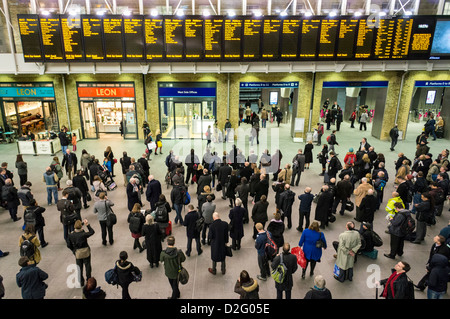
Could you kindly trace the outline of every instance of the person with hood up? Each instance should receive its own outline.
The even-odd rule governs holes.
[[[167,239],[167,248],[161,252],[160,256],[160,260],[164,265],[165,274],[169,281],[170,285],[172,289],[172,295],[167,299],[176,299],[180,298],[180,294],[178,277],[178,273],[181,266],[181,263],[185,261],[186,257],[183,252],[175,247],[175,237],[170,235]]]
[[[431,260],[429,265],[431,269],[429,275],[427,282],[428,287],[427,294],[427,299],[442,299],[446,292],[449,279],[449,265],[448,258],[441,254],[434,254]]]
[[[234,293],[235,292],[240,295],[240,299],[259,299],[259,286],[257,281],[250,277],[250,276],[246,270],[242,270],[244,271],[241,271],[240,276],[236,282],[234,289]]]

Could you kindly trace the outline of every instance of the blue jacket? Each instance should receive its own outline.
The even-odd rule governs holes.
[[[319,232],[309,229],[305,229],[302,233],[301,239],[300,240],[298,246],[303,248],[304,253],[307,260],[312,260],[319,261],[322,255],[322,248],[317,248],[316,245],[317,240],[321,239],[325,243],[324,248],[328,247],[327,246],[325,237],[323,232]]]
[[[267,242],[267,235],[266,233],[267,231],[259,233],[258,232],[257,237],[255,243],[255,248],[257,249],[258,255],[262,256],[265,255],[265,245]],[[270,232],[269,233],[270,235]]]
[[[25,299],[40,299],[44,298],[47,285],[43,281],[48,278],[48,274],[36,266],[31,265],[20,268],[22,269],[18,272],[16,276],[16,281],[17,285],[21,288],[22,298]]]
[[[311,209],[312,202],[315,196],[310,193],[305,193],[303,194],[298,196],[298,198],[300,201],[299,211],[304,212],[309,212]]]

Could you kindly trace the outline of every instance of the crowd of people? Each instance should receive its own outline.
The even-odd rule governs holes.
[[[286,160],[279,149],[272,154],[266,149],[259,157],[252,149],[247,156],[233,144],[230,151],[219,154],[208,148],[204,154],[197,154],[193,148],[184,159],[170,151],[165,158],[165,182],[170,190],[170,199],[163,194],[161,183],[150,172],[148,151],[137,160],[123,151],[122,158],[116,159],[110,147],[105,150],[103,162],[83,149],[79,161],[75,153],[65,146],[62,164],[56,156],[43,174],[42,180],[47,190],[47,205],[56,204],[68,249],[72,251],[79,269],[78,277],[84,298],[106,298],[106,293],[97,286],[96,279],[91,276],[91,251],[88,241],[95,231],[90,222],[81,216],[81,210],[90,208],[89,202],[93,201],[93,210],[98,218],[103,246],[114,245],[114,228],[117,222],[113,209],[114,204],[107,195],[117,187],[114,165],[120,163],[127,200],[128,226],[134,241],[133,248],[145,253],[150,267],[163,266],[172,290],[171,298],[180,298],[179,272],[183,262],[193,253],[192,241],[195,241],[197,256],[203,253],[202,246],[209,245],[211,252],[211,266],[207,271],[213,275],[217,274],[219,262],[222,275],[226,273],[226,259],[241,247],[245,224],[252,223],[257,261],[260,272],[256,277],[260,282],[267,281],[276,270],[283,273],[282,279],[275,282],[278,298],[291,298],[294,274],[301,264],[303,280],[309,265],[311,277],[322,256],[322,251],[331,245],[326,240],[326,228],[336,220],[339,205],[339,215],[344,215],[344,211],[355,212],[354,221],[348,221],[341,233],[331,244],[335,251],[334,278],[340,282],[353,279],[353,269],[359,255],[377,258],[377,247],[381,245],[379,236],[373,226],[375,212],[383,209],[386,213],[386,232],[390,237],[390,253],[383,256],[392,259],[403,255],[405,240],[418,244],[423,242],[428,228],[444,213],[444,204],[449,194],[449,152],[446,148],[436,157],[429,153],[428,132],[423,132],[417,139],[417,150],[410,159],[400,152],[395,165],[395,176],[388,176],[384,154],[375,150],[364,137],[354,151],[352,147],[340,160],[334,148],[338,144],[335,129],[327,141],[318,155],[322,169],[323,185],[316,195],[309,186],[298,189],[303,171],[309,168],[313,160],[311,140],[291,159]],[[21,183],[16,188],[13,175],[8,169],[8,163],[3,163],[0,172],[2,206],[8,210],[13,221],[20,221],[18,206],[23,205],[23,233],[19,239],[21,269],[17,276],[17,284],[21,289],[23,298],[44,298],[47,274],[38,267],[41,260],[40,250],[49,245],[44,236],[45,220],[43,216],[46,209],[36,201],[30,188],[38,181],[29,182],[24,159],[18,154],[16,164]],[[415,289],[428,289],[428,298],[440,298],[446,293],[448,277],[450,225],[435,236],[427,266],[428,272]],[[395,266],[391,276],[379,283],[383,288],[380,296],[387,298],[410,298],[413,293],[406,274],[411,268],[403,259]],[[131,298],[128,288],[131,283],[142,280],[142,271],[130,262],[126,251],[122,251],[114,268],[124,299]],[[259,282],[243,269],[235,286],[235,292],[242,298],[258,298]],[[314,287],[303,298],[332,298],[323,276],[317,274],[314,278]],[[185,252],[176,247],[171,224],[180,224],[186,228],[187,246]],[[292,251],[291,243],[284,241],[284,231],[295,226],[301,234],[298,245],[304,255]],[[215,204],[221,199],[229,202],[229,214],[218,211]],[[298,223],[292,220],[293,205],[296,200],[300,201]],[[395,185],[393,194],[383,194],[389,181]],[[275,193],[274,205],[269,205],[269,188]],[[65,187],[61,184],[64,168],[67,178]],[[381,206],[386,196],[390,197],[385,208]],[[7,256],[8,252],[0,252],[0,257]],[[304,265],[299,262],[302,257],[307,261]],[[269,211],[275,212],[272,219]],[[149,208],[144,209],[147,200]]]

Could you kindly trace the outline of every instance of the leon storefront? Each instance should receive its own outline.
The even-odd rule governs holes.
[[[134,83],[114,82],[116,83],[77,83],[77,87],[81,118],[81,125],[84,138],[93,139],[108,137],[118,137],[128,139],[137,139],[137,128],[135,94]]]

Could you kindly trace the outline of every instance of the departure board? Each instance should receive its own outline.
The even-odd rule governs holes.
[[[123,61],[124,59],[123,29],[123,20],[121,16],[108,16],[103,18],[103,23],[104,43],[105,53],[107,61]]]
[[[39,15],[18,15],[18,20],[20,35],[21,36],[23,53],[25,62],[44,62],[44,57],[42,51],[41,44],[41,40],[39,19]]]
[[[124,41],[125,57],[126,61],[143,61],[145,58],[144,30],[144,22],[143,17],[137,16],[132,17],[127,17],[123,19],[123,31]]]
[[[300,55],[299,54],[300,59],[315,59],[317,56],[317,46],[320,26],[321,20],[319,19],[310,19],[306,20],[303,20],[301,31]]]
[[[227,61],[237,60],[238,62],[241,58],[242,29],[242,19],[240,18],[224,19],[224,59]]]
[[[358,20],[349,18],[350,19],[346,19],[342,18],[339,23],[339,29],[337,43],[337,49],[336,58],[341,59],[350,59],[354,58],[354,49],[355,41],[358,29]]]
[[[413,24],[413,18],[399,18],[396,22],[395,29],[394,38],[391,57],[393,59],[406,59],[408,56],[410,44],[412,28]]]
[[[162,18],[144,18],[145,47],[146,55],[146,60],[151,61],[162,61],[164,57],[164,21]]]
[[[223,25],[224,19],[218,16],[217,17],[205,18],[204,21],[204,54],[205,60],[220,60],[223,56],[222,45]]]
[[[82,30],[81,21],[80,17],[74,16],[70,16],[66,15],[64,16],[60,16],[63,44],[64,51],[64,55],[66,62],[79,62],[84,61],[84,51],[82,39]]]
[[[409,59],[428,59],[434,32],[435,26],[435,19],[431,17],[418,17],[414,19],[411,34],[410,48],[408,56]]]
[[[367,20],[363,18],[359,20],[357,36],[355,47],[355,59],[370,59],[372,55],[372,47],[374,36],[374,32],[375,28],[367,25]]]
[[[83,16],[82,19],[83,41],[84,44],[85,58],[87,62],[100,61],[105,60],[105,55],[104,53],[103,42],[102,19],[98,17],[92,16]]]
[[[260,36],[262,28],[262,19],[245,19],[243,29],[244,27],[242,39],[243,47],[243,51],[242,56],[243,60],[260,60],[260,43],[261,39]]]
[[[45,60],[50,62],[64,62],[64,56],[62,40],[62,33],[59,16],[54,15],[49,17],[40,17],[40,23],[42,42],[43,52]]]
[[[288,60],[297,59],[298,56],[299,38],[301,23],[301,19],[297,18],[287,18],[283,20],[281,34],[281,38],[280,55],[281,59],[286,59]]]
[[[262,46],[261,54],[263,59],[267,59],[272,60],[279,58],[279,47],[280,33],[282,24],[282,20],[271,17],[272,18],[267,18],[263,20]]]
[[[379,28],[377,28],[375,44],[374,45],[374,58],[379,59],[389,59],[391,55],[393,44],[395,21],[394,19],[380,19],[380,24]]]
[[[185,38],[185,56],[186,60],[190,60],[194,61],[203,59],[203,19],[199,16],[196,17],[186,17],[185,22],[184,36]]]
[[[322,19],[320,27],[319,45],[318,52],[318,58],[323,59],[335,59],[335,50],[336,40],[338,32],[339,26],[339,19]]]
[[[259,18],[248,16],[187,16],[183,17],[135,15],[130,16],[116,15],[56,15],[17,14],[22,45],[24,62],[181,62],[278,61],[395,60],[423,60],[450,59],[450,16],[388,16],[381,18],[343,16],[336,18],[328,16],[267,16]]]
[[[166,56],[166,60],[182,60],[184,57],[184,20],[180,19],[173,18],[164,18],[164,33]]]

